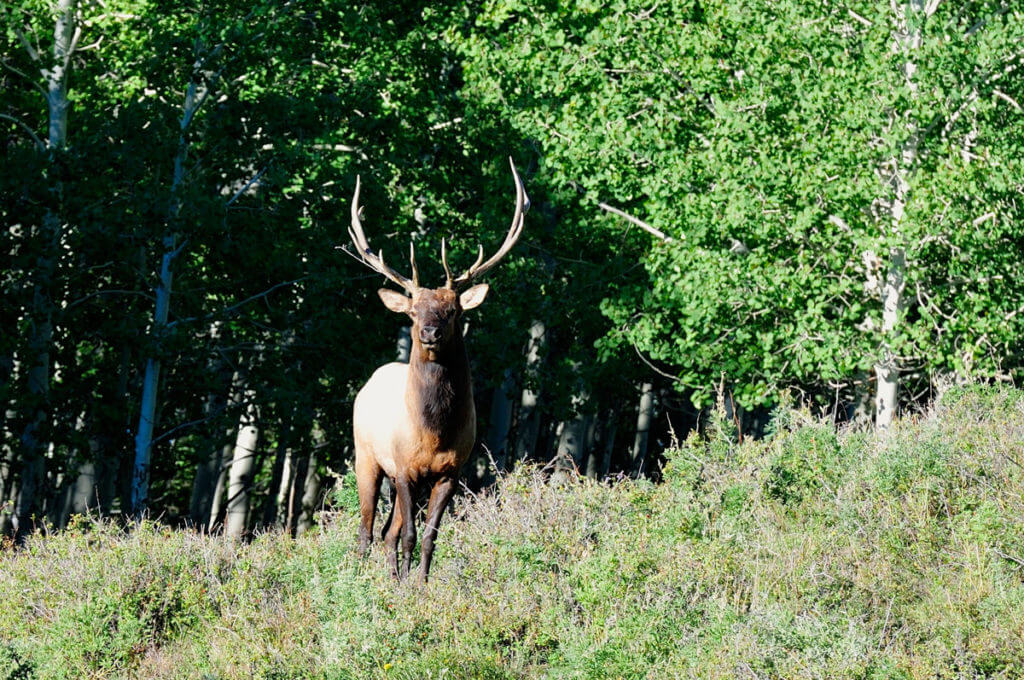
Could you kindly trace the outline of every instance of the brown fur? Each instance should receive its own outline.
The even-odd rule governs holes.
[[[410,365],[394,364],[379,367],[355,399],[353,418],[355,465],[360,504],[359,550],[365,553],[370,544],[380,485],[384,474],[391,476],[395,491],[393,518],[384,536],[393,575],[403,578],[408,572],[416,540],[412,496],[417,484],[431,484],[421,562],[421,579],[426,581],[440,519],[454,492],[456,479],[475,442],[475,413],[469,368],[459,322],[462,311],[481,305],[488,291],[487,284],[470,284],[499,263],[520,238],[530,202],[511,156],[509,162],[516,187],[516,206],[510,228],[497,252],[485,261],[482,246],[475,263],[455,278],[448,265],[444,238],[441,243],[441,259],[446,275],[445,288],[427,289],[419,286],[414,247],[410,242],[411,279],[385,264],[381,251],[374,255],[362,227],[359,199],[361,185],[358,176],[352,201],[349,235],[362,262],[408,292],[411,298],[387,288],[377,291],[382,301],[392,311],[408,314],[413,321]],[[399,573],[397,559],[399,532],[402,538],[403,568]]]
[[[455,488],[455,481],[475,442],[476,420],[468,358],[461,332],[462,303],[454,291],[447,289],[417,289],[410,300],[391,291],[381,291],[381,298],[391,310],[407,313],[413,321],[410,363],[404,373],[401,365],[392,364],[379,369],[357,396],[354,417],[357,482],[361,507],[360,549],[365,552],[371,543],[376,505],[383,474],[389,474],[396,489],[393,517],[386,529],[385,541],[394,576],[404,577],[409,570],[415,539],[412,502],[418,488],[431,487],[422,552],[421,579],[426,580],[438,524]],[[479,305],[486,293],[485,288],[465,297],[469,306]],[[436,343],[425,343],[421,338],[424,327],[435,327]],[[403,567],[398,572],[398,535],[402,537]],[[404,389],[403,399],[394,391]]]

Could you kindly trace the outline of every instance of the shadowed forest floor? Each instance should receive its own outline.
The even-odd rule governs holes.
[[[484,495],[459,499],[441,529],[430,586],[391,582],[379,544],[366,561],[355,557],[355,486],[345,478],[319,528],[296,539],[270,533],[245,544],[149,524],[127,533],[113,524],[80,519],[69,531],[32,539],[25,551],[0,550],[0,679],[141,677],[146,678],[1015,678],[1024,676],[1024,391],[975,387],[951,392],[927,414],[901,420],[886,439],[865,432],[839,432],[796,409],[777,414],[771,437],[738,445],[725,424],[713,424],[706,439],[692,438],[668,454],[663,482],[549,482],[536,469],[521,468]]]

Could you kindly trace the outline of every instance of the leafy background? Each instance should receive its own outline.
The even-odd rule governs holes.
[[[763,434],[769,411],[792,393],[835,422],[870,414],[878,366],[896,366],[902,408],[919,409],[951,382],[1019,380],[1024,296],[1021,288],[1022,12],[1006,3],[603,2],[569,6],[548,2],[408,3],[81,1],[20,0],[4,5],[0,81],[2,268],[0,386],[5,412],[0,451],[4,532],[65,525],[76,510],[128,513],[147,362],[160,360],[148,508],[167,522],[215,526],[223,519],[226,469],[239,431],[252,424],[260,431],[254,466],[241,482],[249,526],[308,526],[324,492],[350,460],[349,404],[373,367],[393,358],[400,325],[375,300],[379,280],[342,253],[351,190],[361,174],[370,239],[398,262],[409,239],[418,245],[425,279],[438,281],[437,244],[448,236],[458,263],[469,263],[478,242],[492,249],[505,231],[514,195],[505,160],[511,155],[525,176],[533,204],[523,241],[491,278],[493,295],[468,325],[482,435],[503,468],[524,457],[605,476],[657,470],[661,448],[704,420],[717,393],[741,433]],[[65,138],[51,143],[53,67],[61,19],[80,30],[63,76],[68,112]],[[883,294],[898,253],[905,259],[896,327],[885,329]],[[175,251],[168,323],[154,317],[161,260]],[[467,481],[475,489],[493,476],[481,450]],[[661,239],[598,207],[617,207],[669,237]],[[636,432],[645,392],[657,411],[651,431]],[[183,109],[190,83],[202,101],[183,133]],[[531,359],[530,329],[545,329]]]

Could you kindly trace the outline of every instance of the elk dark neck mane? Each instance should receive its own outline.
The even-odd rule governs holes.
[[[427,353],[418,340],[414,341],[410,358],[410,374],[408,388],[411,399],[410,407],[419,416],[424,427],[438,436],[442,445],[449,444],[463,422],[459,415],[463,413],[472,399],[472,391],[469,373],[468,357],[462,337],[457,332],[432,362],[427,357]]]

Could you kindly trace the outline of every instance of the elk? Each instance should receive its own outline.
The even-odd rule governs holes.
[[[377,369],[358,393],[353,408],[355,467],[360,510],[358,550],[364,556],[372,543],[375,516],[383,475],[389,476],[395,493],[392,513],[382,533],[393,578],[407,578],[416,541],[414,498],[417,491],[430,489],[420,561],[420,581],[427,580],[440,520],[456,489],[459,471],[471,453],[476,437],[476,419],[469,362],[462,333],[461,314],[480,305],[490,289],[486,283],[471,284],[505,257],[520,237],[529,203],[524,186],[511,158],[510,163],[516,187],[516,205],[510,229],[498,251],[485,262],[483,245],[474,264],[458,277],[451,276],[444,239],[441,243],[441,259],[447,280],[441,288],[420,287],[413,243],[410,247],[411,280],[384,263],[383,250],[374,255],[363,231],[359,204],[360,182],[358,176],[352,202],[349,234],[362,262],[405,290],[404,294],[384,287],[377,293],[389,311],[406,314],[412,320],[410,363],[389,363]],[[402,569],[398,569],[398,541],[401,536]]]

